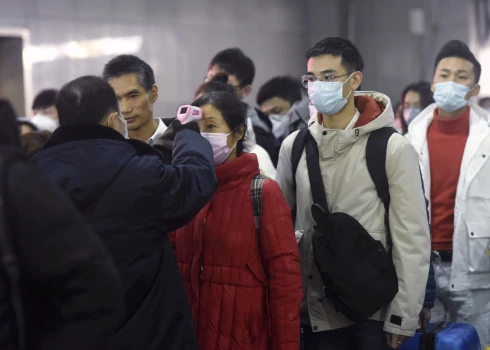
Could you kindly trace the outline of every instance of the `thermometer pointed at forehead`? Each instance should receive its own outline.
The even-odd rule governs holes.
[[[183,124],[188,123],[193,121],[200,122],[202,119],[202,112],[201,108],[189,105],[184,105],[180,107],[179,108],[177,114],[177,119]]]

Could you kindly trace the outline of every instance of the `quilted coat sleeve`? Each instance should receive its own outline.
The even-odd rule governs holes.
[[[300,329],[300,309],[302,297],[302,282],[301,278],[299,256],[289,207],[286,202],[277,183],[271,180],[266,180],[263,187],[263,209],[261,225],[261,252],[268,278],[269,301],[269,308],[271,327],[271,341],[270,348],[276,350],[299,349]]]

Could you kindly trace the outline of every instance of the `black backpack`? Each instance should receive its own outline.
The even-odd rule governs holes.
[[[303,128],[298,134],[292,147],[292,166],[294,187],[296,185],[295,174],[304,148],[313,200],[312,214],[316,223],[312,240],[314,260],[325,286],[325,295],[337,310],[354,322],[366,321],[379,310],[388,305],[398,292],[398,280],[392,258],[392,241],[389,223],[389,213],[390,197],[388,181],[385,168],[388,139],[396,132],[394,128],[384,128],[371,132],[366,146],[366,161],[369,172],[378,194],[385,207],[385,221],[388,252],[383,246],[381,242],[374,239],[356,219],[345,213],[329,213],[324,186],[319,164],[319,156],[317,143],[307,128]],[[314,189],[323,189],[315,192]]]

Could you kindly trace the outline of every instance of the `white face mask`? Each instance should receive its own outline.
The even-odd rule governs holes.
[[[348,102],[348,98],[352,92],[352,89],[346,98],[343,98],[343,85],[351,78],[354,73],[353,73],[343,82],[316,81],[308,83],[308,92],[310,100],[318,111],[324,115],[331,116],[340,112]]]
[[[118,114],[117,113],[117,118],[122,121],[123,125],[124,125],[123,129],[123,133],[121,134],[125,137],[123,138],[129,139],[127,123],[125,119],[123,118]]]
[[[213,152],[214,164],[216,166],[223,164],[229,156],[235,147],[237,143],[230,149],[227,145],[227,137],[234,132],[228,134],[222,133],[210,133],[202,132],[201,135],[209,141],[212,147]]]
[[[471,89],[467,86],[450,81],[448,82],[438,83],[434,85],[435,91],[433,97],[438,107],[447,112],[453,112],[466,106],[468,102],[465,97]]]
[[[284,138],[289,135],[289,117],[287,114],[283,115],[279,114],[271,114],[270,113],[269,118],[272,124],[272,131],[276,139],[282,140]]]

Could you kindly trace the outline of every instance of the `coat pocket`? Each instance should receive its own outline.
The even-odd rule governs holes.
[[[490,273],[490,221],[469,221],[467,224],[469,238],[468,243],[468,265],[470,273]]]

